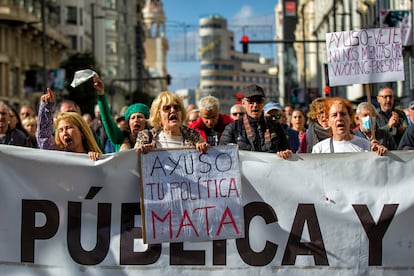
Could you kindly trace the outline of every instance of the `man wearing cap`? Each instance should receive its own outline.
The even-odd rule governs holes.
[[[292,152],[289,147],[283,128],[279,123],[269,118],[265,118],[263,113],[265,96],[263,88],[255,84],[244,87],[242,92],[244,97],[241,104],[245,107],[246,113],[242,118],[227,125],[222,135],[220,142],[221,145],[234,144],[238,144],[240,150],[277,153],[278,156],[284,159],[288,159]]]
[[[299,136],[299,132],[289,127],[289,126],[286,121],[287,121],[286,114],[283,110],[283,109],[278,102],[271,101],[267,103],[266,103],[264,107],[264,109],[265,117],[269,117],[274,120],[281,124],[283,128],[289,144],[289,146],[292,151],[293,152],[297,152],[299,148],[300,142],[299,144],[299,139],[295,138]]]
[[[400,142],[402,136],[408,125],[406,116],[404,112],[394,108],[394,93],[391,87],[385,86],[380,89],[378,93],[377,100],[380,105],[380,109],[378,115],[378,126],[382,129],[388,130],[394,139],[397,144]]]
[[[94,87],[98,94],[98,105],[101,112],[101,120],[109,139],[113,145],[116,152],[133,148],[135,144],[138,132],[148,127],[147,120],[149,117],[149,109],[147,105],[140,103],[136,103],[129,106],[126,110],[124,115],[127,122],[128,128],[127,130],[121,130],[113,118],[110,111],[109,105],[104,92],[104,82],[96,75],[93,76],[93,83]]]

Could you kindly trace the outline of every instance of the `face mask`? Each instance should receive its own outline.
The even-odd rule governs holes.
[[[371,129],[371,123],[370,116],[366,116],[362,118],[361,119],[362,124],[361,126],[366,130],[370,131]],[[375,125],[375,118],[371,119],[373,120],[373,124]]]

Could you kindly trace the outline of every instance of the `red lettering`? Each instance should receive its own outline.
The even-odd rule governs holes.
[[[216,208],[216,206],[204,206],[206,207],[202,207],[194,209],[193,214],[197,211],[200,210],[205,210],[205,220],[206,232],[207,236],[210,236],[209,228],[209,224],[208,209]]]
[[[235,221],[231,211],[228,206],[226,208],[221,218],[220,224],[218,229],[216,233],[216,236],[219,236],[222,229],[223,225],[228,224],[232,224],[236,234],[239,234],[239,229],[238,229]],[[225,220],[227,216],[230,218],[230,221],[226,222]]]
[[[193,230],[194,231],[196,236],[198,237],[199,235],[196,229],[195,228],[194,224],[193,224],[191,219],[188,214],[187,210],[184,210],[183,216],[182,216],[180,224],[179,229],[176,235],[176,238],[179,237],[180,234],[183,227],[187,227],[190,226]],[[185,219],[186,220],[188,220],[188,223],[186,224],[184,224]]]
[[[237,184],[236,179],[232,178],[230,180],[228,195],[229,198],[233,190],[236,193],[236,197],[239,197],[237,186]]]
[[[169,217],[169,235],[171,240],[172,238],[172,215],[171,210],[169,210],[166,215],[162,218],[157,215],[153,210],[151,213],[152,223],[152,227],[153,239],[156,239],[156,235],[157,231],[155,221],[156,218],[158,221],[165,222]]]

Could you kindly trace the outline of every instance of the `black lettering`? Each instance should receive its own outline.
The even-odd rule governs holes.
[[[360,220],[369,240],[369,259],[368,266],[378,266],[382,265],[382,240],[395,214],[399,204],[385,204],[384,206],[377,224],[375,222],[366,205],[361,205],[356,204],[352,205]]]
[[[251,202],[244,207],[245,236],[245,238],[236,239],[236,245],[240,256],[245,263],[249,265],[256,266],[264,266],[270,263],[273,259],[277,251],[278,245],[273,243],[267,240],[265,246],[261,252],[256,252],[250,247],[249,232],[249,228],[251,220],[255,217],[259,216],[263,218],[267,224],[269,224],[277,221],[277,217],[276,214],[271,206],[264,202]]]
[[[205,265],[205,251],[199,250],[184,250],[184,243],[180,242],[182,243],[170,243],[170,265]]]
[[[226,261],[227,245],[226,240],[216,240],[214,241],[213,242],[213,265],[226,265]]]
[[[68,202],[68,218],[67,241],[69,253],[74,261],[80,264],[87,265],[95,265],[101,263],[105,258],[109,250],[111,229],[111,204],[107,203],[98,203],[97,226],[97,235],[95,248],[90,251],[84,250],[81,244],[81,207],[82,203],[78,202]]]
[[[54,236],[57,232],[59,225],[59,210],[54,202],[47,200],[26,200],[22,199],[21,232],[21,262],[34,263],[35,249],[35,239],[48,239]],[[46,218],[45,224],[40,227],[36,227],[35,218],[36,213],[43,213]]]
[[[156,156],[156,157],[153,164],[151,172],[151,176],[153,176],[155,168],[156,170],[161,169],[164,174],[165,177],[166,175],[166,173],[158,156]]]
[[[232,160],[231,156],[227,153],[221,153],[216,156],[215,164],[217,171],[221,172],[225,172],[230,170],[232,167]],[[223,160],[220,160],[222,156],[223,158],[224,156]]]
[[[121,228],[120,251],[120,265],[148,265],[153,264],[158,261],[161,255],[161,251],[162,247],[161,244],[149,244],[147,250],[143,252],[134,252],[134,239],[142,239],[142,227],[134,227],[135,215],[141,215],[140,203],[123,203],[121,209]]]
[[[200,163],[206,164],[206,169],[204,170],[200,169],[200,173],[206,173],[210,172],[212,167],[211,164],[203,160],[203,156],[207,155],[205,154],[201,154],[200,153],[199,158]]]
[[[320,228],[315,208],[313,204],[299,204],[294,220],[282,261],[282,265],[295,265],[296,255],[313,255],[315,265],[329,265],[326,252],[324,245]],[[310,242],[300,242],[304,227],[306,221],[309,230]]]
[[[178,166],[181,159],[181,155],[180,155],[177,161],[173,160],[170,156],[169,159],[174,165],[175,165],[171,172],[170,171],[170,175],[172,175]]]
[[[185,156],[184,159],[185,171],[187,175],[190,175],[194,173],[194,162],[193,157],[194,156],[190,155],[189,156],[191,162],[187,162],[187,158]],[[187,166],[188,163],[191,164],[191,170],[189,170],[189,168]]]

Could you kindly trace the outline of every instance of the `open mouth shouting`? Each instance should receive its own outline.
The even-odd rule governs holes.
[[[168,117],[169,122],[177,123],[178,122],[178,118],[177,114],[173,113],[174,114],[170,114]]]
[[[259,116],[261,115],[262,110],[259,108],[252,108],[251,111],[252,115]]]
[[[346,127],[344,123],[342,122],[338,122],[336,125],[336,129],[341,132],[342,132],[346,131]]]
[[[70,149],[73,145],[73,138],[70,136],[65,136],[63,139],[63,143],[65,148],[68,149]]]
[[[138,133],[141,129],[141,125],[140,123],[137,123],[133,124],[132,132],[134,133]]]

